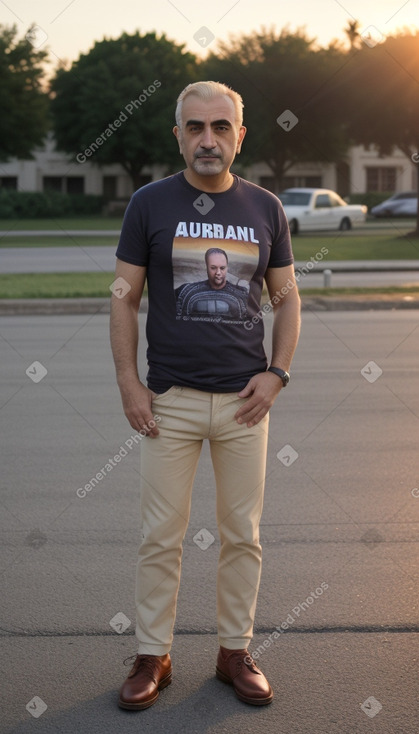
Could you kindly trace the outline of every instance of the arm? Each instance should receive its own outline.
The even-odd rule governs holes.
[[[288,371],[297,345],[300,327],[300,301],[294,275],[294,269],[292,265],[281,268],[269,268],[266,273],[265,278],[270,298],[273,303],[273,312],[274,316],[272,344],[272,366]],[[258,423],[266,414],[272,406],[283,385],[279,377],[271,372],[264,372],[256,375],[250,380],[245,388],[239,393],[239,397],[249,398],[237,412],[235,416],[238,423],[246,423],[250,427]],[[290,281],[295,286],[290,288]]]
[[[112,293],[111,302],[110,333],[112,351],[116,370],[117,381],[120,391],[125,414],[131,426],[136,430],[146,429],[149,436],[156,437],[158,433],[157,426],[148,430],[147,426],[153,418],[151,408],[151,401],[154,394],[139,380],[137,362],[138,338],[138,312],[146,277],[146,268],[129,264],[117,259],[115,278],[121,277],[132,287],[121,299]]]

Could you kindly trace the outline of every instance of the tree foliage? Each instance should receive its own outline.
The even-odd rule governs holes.
[[[347,37],[349,41],[350,47],[352,49],[359,47],[360,41],[360,35],[359,31],[361,26],[359,21],[355,19],[348,21],[347,25],[344,30]]]
[[[48,129],[48,97],[42,87],[44,76],[44,63],[48,55],[47,50],[35,49],[30,41],[31,27],[23,39],[18,39],[16,26],[8,27],[0,25],[0,108],[3,112],[0,116],[0,160],[6,161],[13,157],[25,159],[31,158],[33,149],[42,143]]]
[[[282,187],[283,177],[292,166],[299,162],[315,161],[332,162],[340,160],[345,153],[349,143],[346,133],[345,122],[336,103],[335,87],[329,83],[345,61],[345,52],[335,44],[326,49],[316,47],[315,42],[302,31],[291,34],[286,28],[279,35],[271,30],[231,39],[229,43],[220,43],[218,53],[211,53],[203,65],[205,76],[228,84],[241,93],[245,103],[245,121],[248,131],[243,148],[242,159],[247,164],[264,161],[272,171],[278,192]],[[276,121],[288,109],[299,121],[294,127],[284,128]]]
[[[348,121],[348,133],[356,143],[376,146],[380,154],[385,155],[391,154],[396,146],[406,155],[411,167],[413,161],[417,162],[417,186],[419,195],[419,33],[414,34],[401,34],[391,37],[371,48],[365,44],[350,60],[341,79],[343,96],[346,101],[346,114]],[[419,235],[419,212],[418,212],[417,231]]]
[[[159,39],[153,32],[142,36],[138,32],[132,35],[124,34],[116,40],[105,39],[96,43],[88,53],[80,56],[68,71],[59,69],[52,83],[52,110],[57,147],[76,157],[79,163],[87,159],[98,164],[120,163],[132,179],[134,188],[138,188],[140,176],[144,166],[163,163],[171,168],[180,157],[171,131],[174,123],[174,112],[177,95],[186,84],[195,79],[195,56],[184,51],[184,47],[169,40],[163,34]]]

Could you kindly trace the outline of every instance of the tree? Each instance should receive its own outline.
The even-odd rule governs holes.
[[[348,38],[350,45],[350,49],[358,48],[360,37],[359,28],[360,30],[360,25],[359,21],[355,19],[351,21],[348,21],[347,25],[344,30]]]
[[[345,62],[345,51],[333,44],[327,49],[316,47],[313,39],[308,38],[303,30],[292,34],[285,29],[280,34],[262,29],[260,33],[230,39],[230,43],[220,43],[217,52],[210,54],[202,65],[206,76],[226,83],[241,93],[245,104],[245,123],[248,128],[241,159],[247,164],[264,161],[272,171],[277,193],[283,188],[283,179],[288,170],[298,162],[316,161],[333,162],[340,160],[347,150],[348,144],[345,121],[341,116],[330,81]]]
[[[171,131],[174,124],[174,110],[177,95],[186,84],[194,80],[196,65],[195,57],[163,35],[157,39],[155,32],[142,36],[137,32],[132,35],[124,34],[116,40],[105,39],[96,43],[88,53],[79,57],[69,70],[59,69],[52,83],[52,110],[57,148],[75,156],[79,164],[88,160],[99,165],[120,163],[131,178],[134,190],[139,187],[141,172],[146,165],[165,163],[170,169],[180,157]]]
[[[48,55],[48,51],[34,48],[30,40],[33,27],[30,28],[23,39],[17,39],[17,27],[0,26],[0,107],[2,111],[0,118],[0,160],[6,161],[13,157],[24,159],[31,158],[33,149],[42,143],[48,129],[48,97],[42,86],[45,72],[43,64]]]
[[[402,34],[391,37],[371,48],[365,44],[352,58],[341,78],[343,93],[349,101],[346,112],[349,124],[349,133],[355,142],[366,145],[374,144],[382,155],[391,154],[396,146],[404,153],[411,167],[416,162],[417,191],[419,197],[419,33],[414,34]],[[419,211],[415,231],[410,234],[419,237]]]

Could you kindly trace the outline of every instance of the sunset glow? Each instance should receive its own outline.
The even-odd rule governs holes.
[[[32,22],[39,26],[39,40],[50,49],[53,67],[63,60],[71,61],[89,50],[95,42],[105,37],[116,38],[123,32],[132,33],[136,31],[164,33],[171,39],[184,44],[187,49],[199,56],[205,56],[208,50],[216,50],[217,40],[227,41],[230,35],[248,34],[272,27],[277,31],[287,27],[292,31],[304,27],[310,37],[316,38],[321,45],[327,45],[333,38],[347,44],[347,38],[344,29],[350,21],[359,20],[361,33],[371,27],[383,37],[407,30],[414,32],[419,28],[419,0],[356,0],[318,0],[315,4],[309,0],[273,2],[269,0],[215,0],[210,4],[202,4],[189,0],[159,0],[149,3],[132,0],[120,0],[116,6],[111,4],[88,3],[77,0],[15,0],[11,3],[0,2],[1,13],[0,22],[4,25],[16,24],[23,36]]]

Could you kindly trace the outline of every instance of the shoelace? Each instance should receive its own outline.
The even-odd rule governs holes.
[[[131,676],[136,674],[141,666],[142,671],[146,671],[152,679],[155,679],[156,673],[156,663],[153,656],[145,655],[134,655],[129,657],[124,660],[124,665],[128,665],[128,661],[134,661],[134,667],[130,675]]]
[[[251,659],[249,655],[245,655],[247,656],[241,657],[236,659],[235,664],[236,670],[236,674],[239,674],[241,670],[243,665],[244,665],[250,670],[255,673],[259,673],[259,670],[253,659]]]

